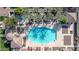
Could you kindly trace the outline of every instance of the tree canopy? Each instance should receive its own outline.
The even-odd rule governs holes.
[[[6,26],[16,26],[17,24],[17,22],[15,18],[13,17],[11,18],[7,18],[3,21]]]
[[[68,22],[68,20],[66,16],[61,16],[59,22],[62,24],[67,24]]]
[[[15,14],[20,15],[24,14],[28,11],[24,8],[18,7],[19,8],[15,8]]]
[[[0,21],[2,21],[6,18],[4,16],[0,16]]]

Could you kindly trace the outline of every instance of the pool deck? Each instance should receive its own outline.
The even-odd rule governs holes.
[[[65,49],[63,50],[68,51],[67,48],[72,47],[74,47],[74,24],[68,25],[69,27],[67,29],[68,32],[66,33],[62,33],[62,31],[63,29],[61,24],[56,25],[55,27],[57,31],[57,40],[54,40],[56,41],[48,44],[37,44],[32,42],[27,39],[29,38],[26,38],[25,47],[24,45],[23,47],[24,42],[23,39],[24,41],[23,37],[25,36],[26,37],[26,33],[19,34],[21,35],[17,37],[16,36],[18,35],[14,35],[18,33],[14,32],[16,33],[9,33],[6,35],[8,39],[9,39],[13,38],[12,39],[15,44],[16,42],[18,46],[15,46],[14,43],[12,47],[18,47],[19,45],[20,50],[23,51],[27,51],[27,48],[30,47],[34,48],[39,47],[40,47],[42,52],[43,51],[45,50],[42,48],[46,47],[53,48],[60,47],[64,47]],[[68,43],[66,46],[65,44],[69,42],[65,42],[64,38],[65,40],[67,37],[71,37],[69,38],[68,38],[70,42],[69,46]],[[54,25],[53,27],[54,23],[52,26],[50,26],[52,23],[48,25],[45,25],[49,28],[54,28]],[[72,33],[69,32],[73,31],[72,32]],[[42,25],[41,24],[41,26],[42,26]]]
[[[66,51],[68,47],[74,47],[74,23],[73,25],[72,23],[68,29],[68,33],[67,34],[63,34],[62,31],[62,25],[58,25],[58,29],[59,29],[57,32],[57,40],[55,42],[47,44],[36,44],[32,42],[27,39],[26,43],[26,47],[23,47],[22,50],[24,49],[27,50],[27,47],[33,47],[31,48],[39,47],[43,49],[40,50],[43,51],[45,50],[43,48],[46,47],[65,47],[64,51],[65,50]],[[64,45],[64,36],[70,36],[71,37],[70,42],[72,44],[68,45]],[[72,31],[73,33],[71,35],[70,31]]]

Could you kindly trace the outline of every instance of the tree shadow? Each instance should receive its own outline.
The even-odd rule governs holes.
[[[10,43],[8,42],[6,43],[4,43],[5,48],[10,48]]]
[[[68,28],[72,25],[70,24],[63,24],[58,23],[54,24],[53,28],[57,31],[59,31],[62,27],[63,26],[68,26]]]
[[[9,41],[5,41],[7,42],[4,42],[4,46],[5,48],[9,48],[9,51],[11,51],[11,43]]]

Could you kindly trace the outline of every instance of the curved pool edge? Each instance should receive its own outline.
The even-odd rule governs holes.
[[[32,42],[37,44],[48,44],[48,43],[52,43],[55,42],[57,40],[57,31],[55,29],[51,29],[46,27],[35,27],[33,28],[29,31],[29,34],[28,34],[28,40],[30,40]],[[45,32],[46,32],[46,33]],[[36,34],[35,34],[36,33]],[[40,33],[40,34],[39,33]],[[43,35],[44,34],[44,35]],[[35,35],[35,36],[34,35]],[[46,38],[46,39],[45,39]]]

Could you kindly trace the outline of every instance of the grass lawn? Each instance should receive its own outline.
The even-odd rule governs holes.
[[[0,51],[9,51],[10,49],[10,44],[4,43],[5,39],[5,38],[0,36]],[[4,34],[4,30],[2,29],[0,29],[0,35],[3,35]]]

